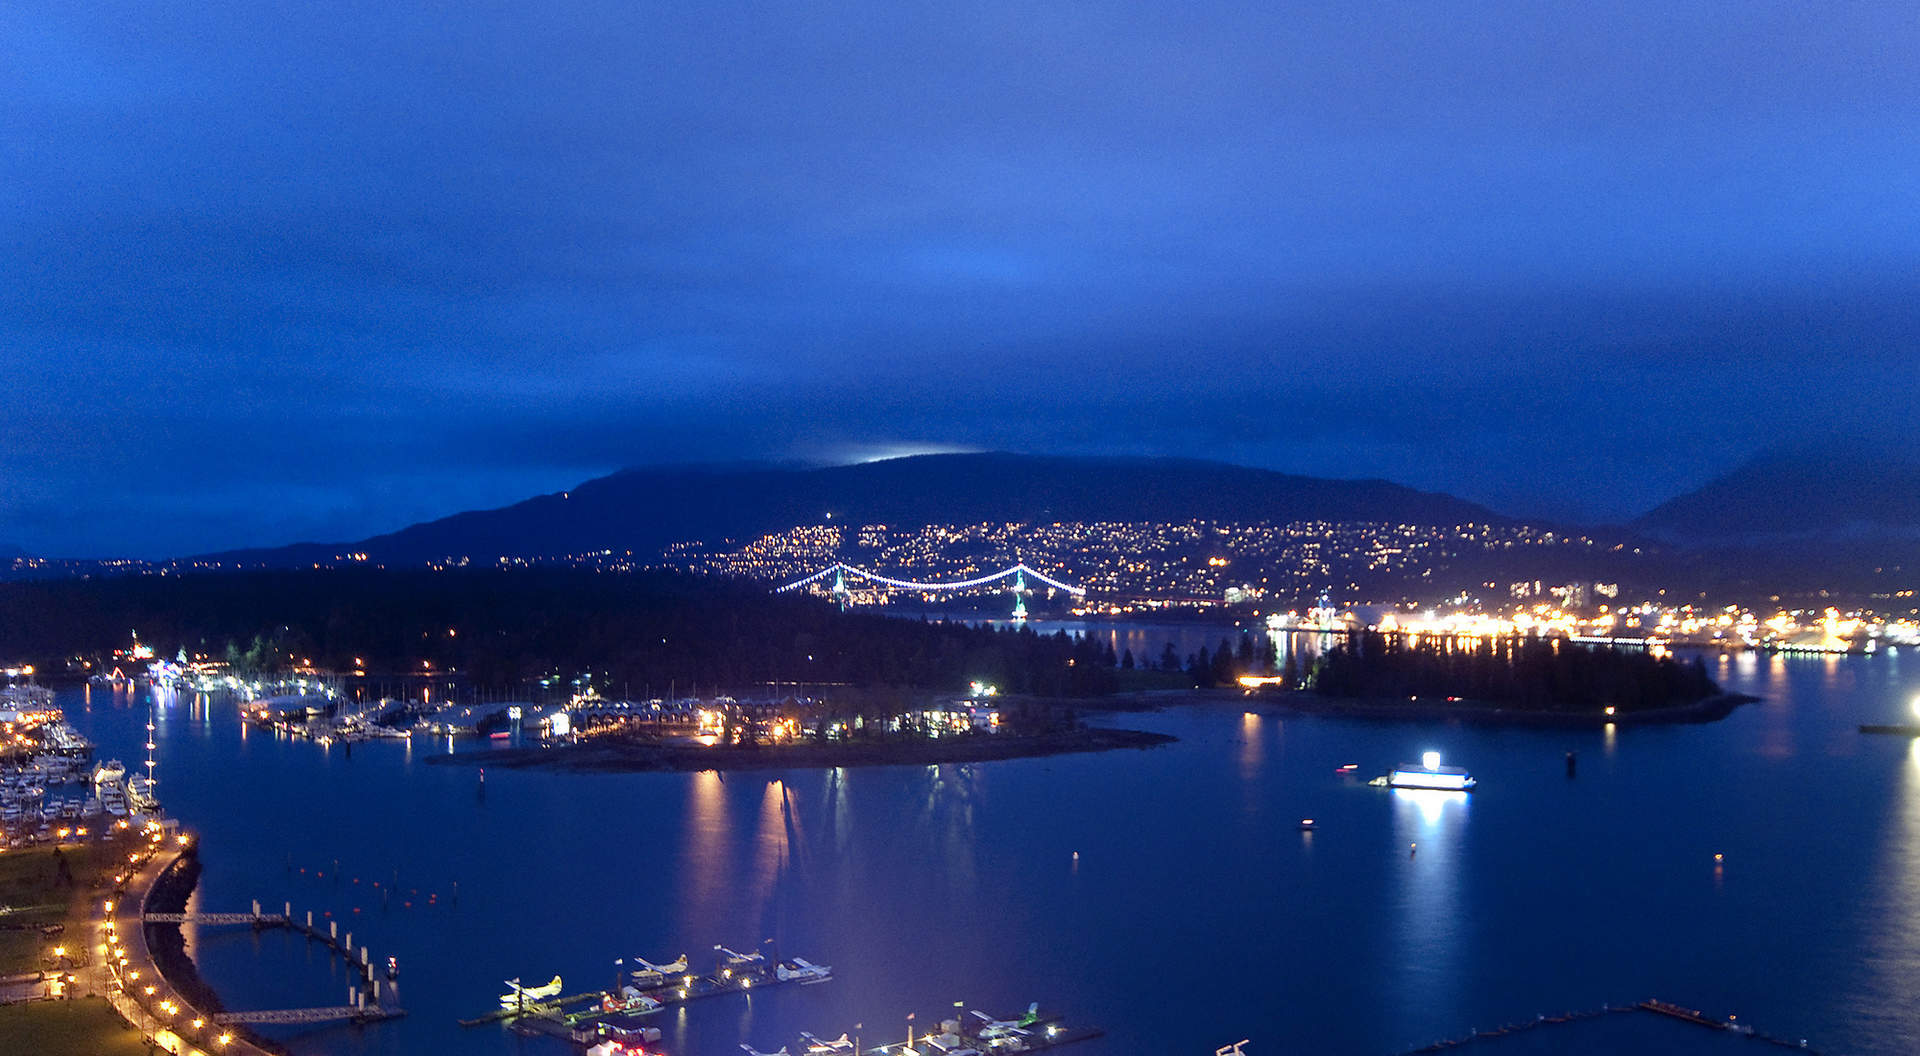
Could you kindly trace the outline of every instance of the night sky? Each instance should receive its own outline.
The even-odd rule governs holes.
[[[1157,3],[547,3],[12,4],[0,16],[0,342],[8,395],[0,421],[0,542],[51,555],[164,555],[301,539],[347,539],[571,485],[628,464],[741,459],[840,461],[932,448],[1195,455],[1328,476],[1382,476],[1530,516],[1629,518],[1773,445],[1837,436],[1913,446],[1920,435],[1920,9],[1910,3]]]

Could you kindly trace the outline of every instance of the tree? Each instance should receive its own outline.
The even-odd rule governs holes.
[[[1215,683],[1212,659],[1206,647],[1202,646],[1199,651],[1192,659],[1188,671],[1194,678],[1197,685],[1203,688],[1211,687]]]
[[[1135,661],[1129,647],[1123,651],[1120,663],[1121,670],[1132,671],[1135,667]]]

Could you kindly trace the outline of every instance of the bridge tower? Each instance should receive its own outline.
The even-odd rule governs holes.
[[[1023,596],[1028,590],[1024,578],[1024,571],[1017,571],[1014,584],[1012,588],[1016,600],[1012,615],[1012,619],[1017,622],[1023,622],[1029,617]]]
[[[849,606],[849,592],[844,580],[842,570],[836,569],[834,581],[831,592],[838,604],[841,612],[846,612]]]

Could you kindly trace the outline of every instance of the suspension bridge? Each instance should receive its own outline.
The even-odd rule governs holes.
[[[1049,586],[1076,596],[1085,596],[1085,588],[1072,585],[1047,575],[1022,562],[996,572],[968,579],[940,582],[906,580],[886,576],[843,562],[837,562],[827,568],[775,588],[777,594],[811,586],[831,576],[833,580],[830,592],[845,609],[850,592],[845,579],[850,575],[872,583],[923,593],[974,589],[1012,578],[1011,590],[1015,600],[1012,616],[1014,620],[1023,620],[1028,616],[1024,597],[1031,589],[1027,584],[1028,575]]]

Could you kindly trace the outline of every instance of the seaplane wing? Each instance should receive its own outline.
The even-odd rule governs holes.
[[[827,1054],[845,1052],[852,1052],[853,1044],[848,1034],[844,1033],[837,1039],[825,1041],[812,1034],[803,1032],[801,1036],[808,1043],[807,1054]]]
[[[684,952],[674,961],[663,964],[657,964],[637,956],[632,959],[647,970],[665,975],[686,973],[689,963],[688,956]]]
[[[742,1043],[740,1048],[751,1056],[789,1056],[788,1048],[784,1046],[772,1053],[765,1053],[755,1049],[748,1044]]]

